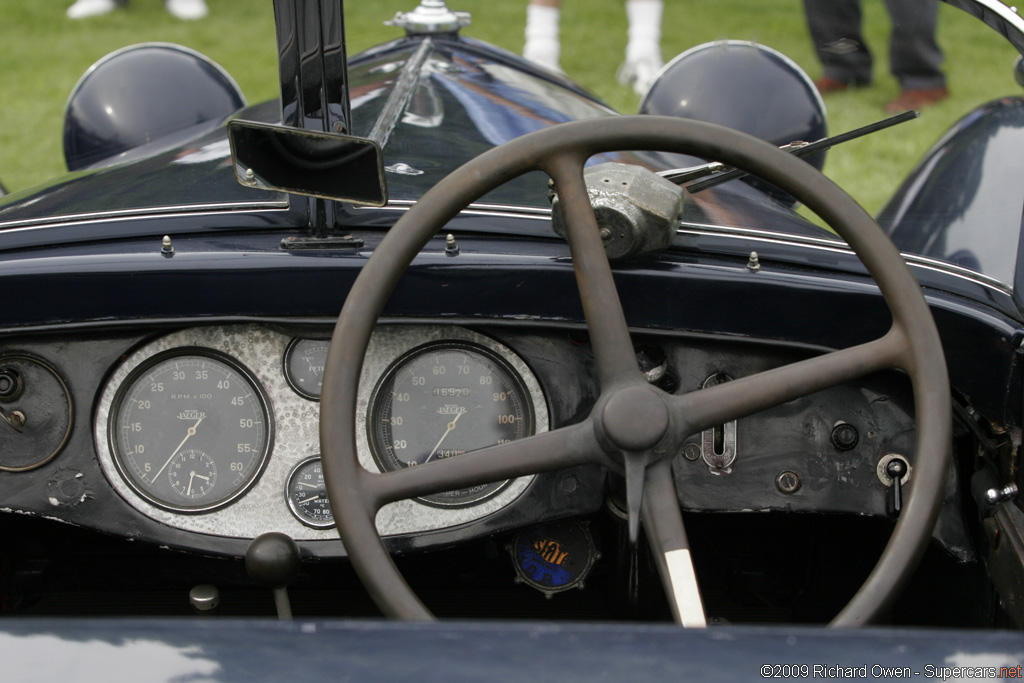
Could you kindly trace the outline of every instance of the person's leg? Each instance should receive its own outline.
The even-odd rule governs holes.
[[[554,71],[562,71],[559,63],[560,55],[559,28],[560,0],[530,0],[527,11],[523,56],[527,59]]]
[[[629,85],[640,95],[644,95],[663,65],[660,42],[663,7],[662,0],[627,0],[626,5],[628,24],[628,40],[625,52],[625,61],[619,70],[617,76],[620,84]]]
[[[805,13],[810,34],[816,53],[823,66],[823,78],[818,81],[819,90],[840,90],[851,85],[862,86],[869,84],[872,78],[872,56],[861,34],[861,8],[859,0],[804,0]]]
[[[66,11],[66,16],[71,19],[80,19],[107,14],[111,12],[121,5],[126,4],[126,2],[118,2],[115,0],[76,0]]]
[[[943,53],[936,40],[936,32],[938,13],[938,2],[934,0],[885,0],[893,23],[890,45],[891,71],[900,84],[902,90],[915,90],[944,88],[946,84],[945,76],[940,68],[943,58]]]
[[[169,13],[179,19],[186,20],[195,20],[203,18],[207,15],[208,11],[205,0],[165,0],[165,6]]]

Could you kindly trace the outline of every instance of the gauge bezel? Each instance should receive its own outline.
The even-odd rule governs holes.
[[[321,394],[315,394],[302,388],[299,383],[294,380],[290,366],[290,361],[293,353],[298,345],[304,342],[322,343],[329,346],[330,340],[326,338],[322,339],[311,337],[294,337],[288,344],[283,355],[283,374],[288,384],[296,394],[309,401],[319,402],[321,398]]]
[[[248,368],[236,359],[220,351],[200,346],[182,346],[159,352],[141,361],[125,378],[118,387],[113,399],[107,421],[107,439],[114,466],[121,478],[134,493],[153,506],[172,512],[191,515],[204,514],[225,508],[240,499],[255,485],[264,472],[273,446],[275,427],[269,407],[269,399],[261,382]],[[266,429],[266,437],[256,465],[246,481],[227,497],[212,504],[203,506],[182,506],[167,501],[153,495],[140,486],[128,472],[116,435],[120,417],[123,401],[140,377],[174,357],[208,357],[227,366],[244,379],[257,399]]]
[[[308,465],[322,460],[320,455],[318,454],[300,461],[293,467],[287,478],[284,491],[287,504],[289,509],[299,522],[311,528],[323,530],[333,528],[337,525],[333,517],[333,510],[331,514],[331,521],[328,523],[315,521],[310,519],[303,514],[300,509],[291,496],[292,484],[295,477],[298,473]]]
[[[397,470],[388,461],[392,459],[386,454],[386,450],[379,442],[380,435],[377,423],[382,393],[392,383],[394,376],[415,359],[433,352],[444,352],[452,350],[474,353],[487,359],[501,370],[523,397],[524,418],[526,425],[521,438],[528,438],[536,433],[536,411],[532,394],[523,375],[497,351],[474,341],[459,339],[442,339],[428,342],[410,349],[394,360],[377,382],[371,395],[365,418],[367,439],[374,462],[382,473]],[[447,499],[439,495],[417,497],[412,499],[427,506],[441,508],[462,508],[476,505],[495,496],[507,488],[513,480],[509,479],[484,486],[477,493],[468,493]]]

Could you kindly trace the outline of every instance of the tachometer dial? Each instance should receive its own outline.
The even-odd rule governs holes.
[[[388,369],[373,395],[368,416],[371,448],[376,461],[383,470],[396,470],[419,465],[531,435],[534,431],[534,413],[530,396],[518,374],[501,358],[486,348],[473,344],[443,342],[420,347],[403,356]],[[467,505],[491,496],[508,482],[494,483],[432,495],[420,500],[442,506]]]
[[[109,436],[118,469],[128,485],[151,503],[172,511],[203,512],[223,507],[244,493],[260,473],[270,448],[272,430],[266,400],[258,384],[248,371],[223,354],[201,349],[185,349],[157,355],[139,366],[119,389],[109,425]]]
[[[303,461],[297,465],[290,475],[286,487],[286,494],[289,508],[300,521],[310,527],[322,529],[334,526],[334,520],[328,500],[321,459],[318,455]]]

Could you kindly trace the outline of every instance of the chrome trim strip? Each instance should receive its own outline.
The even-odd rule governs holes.
[[[784,233],[746,228],[715,226],[708,224],[688,223],[677,230],[677,235],[713,236],[734,239],[753,240],[758,242],[807,248],[857,256],[844,241],[804,236],[795,236]],[[1012,286],[980,273],[928,257],[900,252],[908,265],[953,276],[1011,296],[1013,292]],[[474,203],[459,213],[469,215],[498,216],[516,218],[529,218],[537,220],[550,220],[551,209],[521,208],[507,206]],[[385,208],[398,211],[407,211],[416,202],[409,200],[392,200]],[[360,210],[373,207],[354,207]]]
[[[253,203],[189,205],[180,207],[155,207],[148,209],[129,209],[70,215],[18,221],[0,222],[0,237],[6,233],[91,223],[105,223],[128,219],[178,218],[184,215],[193,216],[215,215],[235,211],[239,212],[277,210],[289,210],[290,204],[286,201]]]
[[[691,224],[677,231],[681,235],[689,234],[751,240],[788,246],[795,246],[836,253],[840,253],[857,256],[845,242],[809,237],[796,237],[779,233],[737,228],[723,228],[716,226]],[[1012,296],[1012,287],[986,275],[945,262],[918,255],[900,252],[904,259],[909,265],[954,276]]]
[[[520,207],[509,205],[499,205],[479,203],[471,203],[461,213],[473,215],[501,215],[520,218],[537,218],[549,220],[552,213],[551,209],[531,207]],[[407,211],[417,202],[413,200],[389,200],[388,206],[382,207],[355,206],[354,209],[360,210],[384,208],[399,211]]]

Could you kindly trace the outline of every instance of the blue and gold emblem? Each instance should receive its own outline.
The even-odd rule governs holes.
[[[574,588],[581,588],[594,563],[600,556],[596,549],[587,524],[576,521],[562,521],[529,528],[520,532],[513,541],[510,550],[517,574],[516,582],[526,584],[548,595]]]

